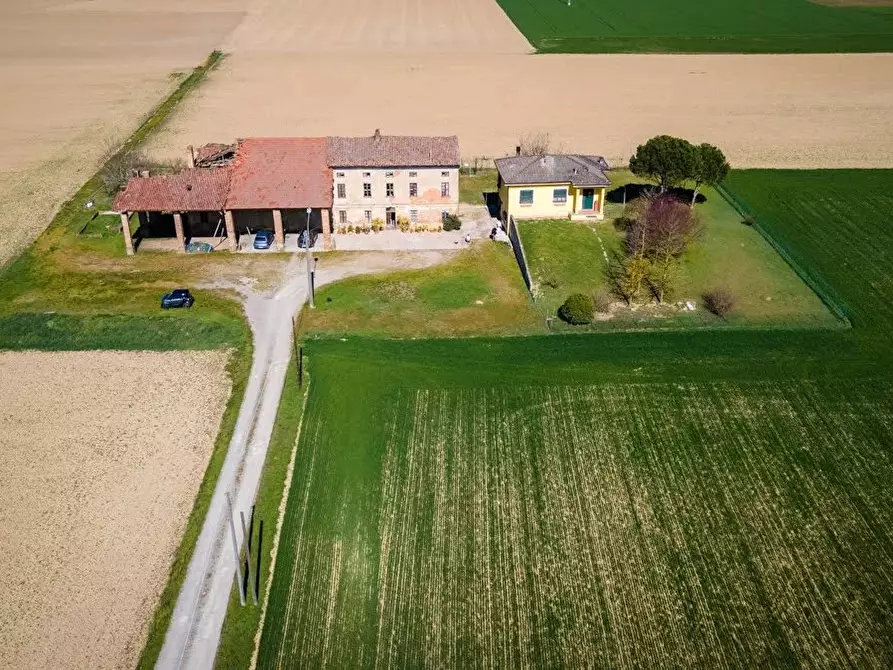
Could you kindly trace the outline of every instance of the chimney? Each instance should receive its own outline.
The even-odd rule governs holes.
[[[375,142],[380,142],[381,138],[381,136],[380,129],[376,128],[374,133],[373,138]]]
[[[521,156],[521,146],[519,145],[517,146],[516,147],[516,156]]]
[[[189,145],[187,148],[188,156],[188,168],[195,168],[195,153],[193,145]]]
[[[140,170],[139,173],[139,177],[146,178],[150,177],[150,170]]]
[[[578,172],[576,167],[574,167],[572,171],[572,174],[576,176]]]

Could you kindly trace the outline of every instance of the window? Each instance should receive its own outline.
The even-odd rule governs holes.
[[[532,205],[534,200],[534,191],[531,189],[520,190],[520,201],[519,199],[520,205]]]
[[[450,193],[450,187],[449,182],[442,182],[441,185],[441,197],[449,197]]]
[[[342,224],[346,224],[347,222],[347,211],[345,210],[339,210],[339,223]]]
[[[364,172],[363,171],[362,176],[366,178],[371,177],[371,172]]]
[[[386,197],[394,197],[394,184],[390,182],[386,183]]]
[[[450,172],[448,171],[442,171],[441,174],[442,177],[448,177],[450,176]]]
[[[410,171],[408,176],[411,178],[413,178],[417,177],[417,172],[415,171]]]
[[[392,171],[388,171],[386,172],[385,173],[385,177],[394,177],[394,174],[396,174]]]
[[[372,187],[371,183],[364,183],[363,186],[363,193],[364,197],[368,197],[366,198],[372,197]]]
[[[409,212],[409,216],[411,223],[416,224],[418,221],[418,210],[410,210]]]
[[[346,185],[343,183],[338,183],[337,186],[337,197],[340,198],[346,198]]]
[[[418,186],[417,182],[410,182],[409,185],[409,196],[412,197],[417,197],[418,193]]]
[[[345,173],[343,172],[337,172],[336,171],[335,176],[339,178],[343,178],[345,177]]]
[[[568,190],[565,188],[557,188],[553,190],[553,204],[564,204],[567,202]]]
[[[370,210],[365,210],[364,215],[365,220],[366,224],[371,223],[372,217],[372,211]]]

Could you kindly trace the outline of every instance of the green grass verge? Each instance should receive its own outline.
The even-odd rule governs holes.
[[[233,354],[227,367],[232,384],[232,390],[223,415],[213,451],[190,513],[183,536],[176,550],[165,587],[161,594],[150,622],[148,636],[138,663],[139,668],[151,668],[155,666],[162,647],[169,623],[199,535],[201,531],[233,434],[250,372],[253,346],[246,337],[242,344]]]
[[[263,520],[262,554],[259,604],[263,603],[270,584],[271,553],[280,507],[285,491],[284,485],[291,456],[296,445],[308,380],[305,376],[303,391],[298,387],[297,372],[292,358],[286,375],[284,387],[266,457],[255,504],[255,530]],[[249,667],[261,614],[261,605],[241,607],[237,593],[233,587],[214,667],[232,669]],[[257,543],[255,538],[252,551],[256,551]]]
[[[705,189],[706,201],[696,205],[695,211],[702,225],[702,233],[686,253],[677,269],[675,287],[667,302],[692,301],[700,307],[696,312],[644,309],[617,311],[612,319],[594,323],[589,329],[603,330],[642,328],[742,327],[746,326],[829,327],[840,325],[814,292],[755,229],[742,223],[742,217],[714,189]],[[571,293],[612,293],[607,264],[624,256],[624,232],[617,229],[611,219],[588,225],[564,220],[518,222],[533,280],[537,286],[537,308],[544,317],[554,317],[558,308]],[[703,309],[703,295],[717,286],[730,290],[737,300],[733,312],[721,320]],[[617,171],[612,177],[618,187],[634,179],[625,171]],[[622,205],[610,204],[606,212],[610,218],[622,215]],[[561,329],[565,325],[555,322],[554,327]]]
[[[531,305],[513,257],[507,246],[484,241],[458,253],[451,261],[425,270],[410,270],[352,278],[324,287],[317,294],[315,310],[305,306],[300,323],[302,333],[308,336],[336,336],[346,334],[387,337],[469,336],[488,334],[521,334],[541,331],[543,327]]]
[[[804,53],[885,52],[893,50],[893,7],[828,6],[807,0],[757,0],[745,3],[738,0],[713,0],[707,4],[668,4],[659,0],[646,0],[632,4],[621,0],[581,0],[545,2],[530,0],[497,0],[505,12],[538,51],[548,53],[670,52],[755,53]]]
[[[459,198],[460,203],[479,205],[484,204],[483,193],[497,192],[497,182],[498,174],[496,169],[479,169],[476,174],[472,174],[460,173],[459,180],[459,187],[460,191]]]

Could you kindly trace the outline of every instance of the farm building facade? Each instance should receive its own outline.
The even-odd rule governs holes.
[[[273,230],[277,250],[285,248],[285,235],[309,229],[322,235],[324,249],[334,248],[332,214],[336,215],[336,230],[344,230],[349,225],[369,225],[376,219],[388,227],[396,227],[398,216],[416,222],[439,223],[444,213],[454,213],[458,207],[459,146],[457,137],[382,136],[377,130],[372,137],[284,138],[247,138],[230,145],[210,144],[190,152],[191,166],[173,175],[133,177],[114,200],[114,210],[120,213],[127,254],[134,254],[133,214],[138,215],[137,237],[176,237],[178,248],[185,249],[187,240],[201,237],[226,238],[230,250],[239,250],[239,236],[265,229]]]

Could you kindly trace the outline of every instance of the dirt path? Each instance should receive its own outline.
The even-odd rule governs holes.
[[[213,283],[211,287],[236,290],[242,295],[254,338],[254,351],[249,380],[232,440],[200,535],[188,569],[156,668],[212,668],[234,578],[235,564],[227,532],[225,493],[230,492],[235,509],[248,512],[255,498],[292,351],[292,318],[307,299],[304,257],[295,257],[288,267],[280,287],[271,294],[263,295],[253,292],[247,284]],[[350,276],[399,269],[423,268],[444,262],[453,252],[430,251],[409,253],[369,253],[322,257],[317,268],[317,285],[321,286]]]

